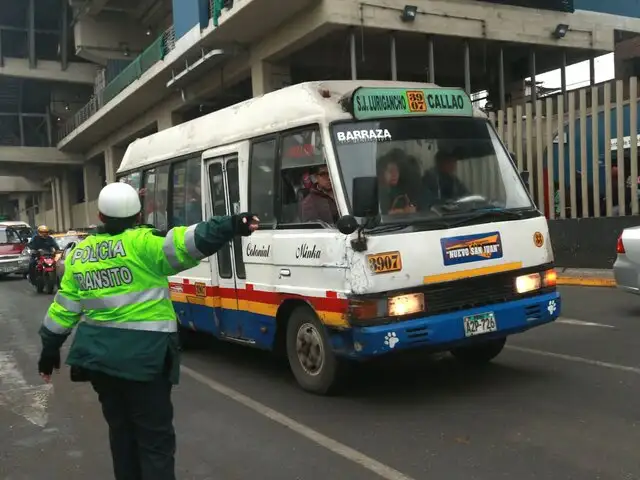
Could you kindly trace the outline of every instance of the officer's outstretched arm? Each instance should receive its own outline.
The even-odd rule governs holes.
[[[65,273],[61,281],[60,288],[46,314],[40,329],[39,333],[42,340],[43,350],[54,351],[59,349],[80,319],[82,310],[80,300],[78,293],[78,287],[70,268],[66,268]]]
[[[174,275],[197,265],[199,261],[214,254],[227,242],[231,241],[235,235],[249,235],[257,226],[257,221],[252,214],[245,213],[240,215],[214,217],[207,221],[186,227],[175,227],[167,232],[166,236],[160,236],[152,231],[139,238],[143,242],[138,246],[138,250],[152,269],[156,266],[159,274],[166,276]]]

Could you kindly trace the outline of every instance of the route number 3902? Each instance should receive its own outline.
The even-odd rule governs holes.
[[[371,271],[376,274],[402,271],[402,261],[400,253],[396,251],[397,252],[387,252],[378,254],[368,255],[367,260]]]
[[[412,112],[427,112],[427,107],[424,92],[420,91],[408,91],[406,92],[409,105],[409,110]]]

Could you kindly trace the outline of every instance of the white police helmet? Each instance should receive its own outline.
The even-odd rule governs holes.
[[[107,184],[101,191],[98,200],[98,209],[101,214],[111,218],[128,218],[138,214],[141,210],[141,204],[138,192],[130,185],[121,182]]]

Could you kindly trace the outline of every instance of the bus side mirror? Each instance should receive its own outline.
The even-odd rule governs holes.
[[[526,171],[521,171],[520,174],[521,178],[527,189],[531,188],[529,186],[530,172],[525,170]]]
[[[379,211],[378,184],[378,180],[376,176],[368,176],[366,177],[357,177],[353,179],[352,199],[353,203],[353,215],[356,217],[368,217],[377,216]]]
[[[359,225],[357,219],[352,215],[345,215],[340,217],[336,223],[336,227],[341,233],[345,235],[349,235],[353,233],[358,229]]]

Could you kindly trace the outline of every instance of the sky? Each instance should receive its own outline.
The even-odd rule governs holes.
[[[572,90],[590,85],[590,75],[589,60],[568,66],[567,67],[567,89]],[[615,78],[614,53],[610,53],[596,58],[595,63],[596,84]],[[542,87],[553,89],[561,89],[561,70],[558,69],[547,73],[536,75],[536,82],[542,82]],[[472,99],[485,97],[487,92],[482,91],[472,95]],[[486,105],[486,98],[474,104],[482,109]]]
[[[585,61],[567,67],[567,88],[570,90],[590,85],[590,78],[589,61]],[[610,53],[596,58],[595,63],[595,72],[596,74],[595,83],[598,83],[613,79],[615,75],[614,62],[614,54]],[[561,88],[561,74],[559,69],[536,76],[536,81],[543,82],[543,86],[547,88]]]

